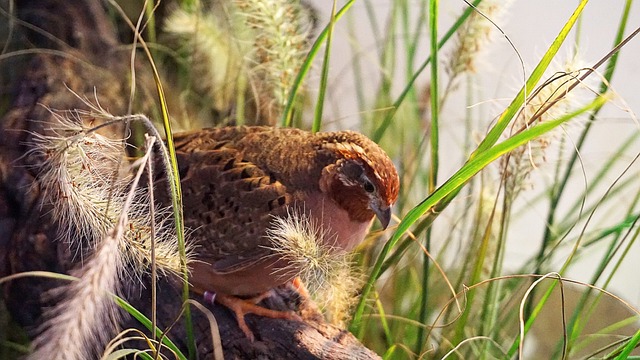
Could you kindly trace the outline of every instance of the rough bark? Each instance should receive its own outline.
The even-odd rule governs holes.
[[[52,119],[47,107],[60,110],[86,109],[86,105],[73,93],[92,99],[96,93],[102,106],[115,114],[126,114],[129,94],[128,79],[129,54],[125,51],[116,52],[117,38],[116,31],[107,19],[102,5],[96,1],[45,0],[47,1],[17,1],[19,18],[57,37],[60,41],[54,40],[32,30],[26,37],[38,46],[62,50],[64,54],[35,53],[25,58],[24,73],[14,87],[12,105],[0,123],[0,277],[25,271],[42,270],[65,273],[82,264],[82,257],[90,255],[90,250],[83,254],[71,253],[67,244],[58,240],[59,225],[50,215],[50,205],[42,202],[37,171],[30,167],[29,142],[34,132],[44,132]],[[377,359],[375,354],[361,345],[351,334],[326,323],[313,304],[303,299],[290,287],[277,289],[265,302],[267,307],[284,310],[294,310],[303,318],[303,322],[271,319],[248,315],[247,320],[257,339],[251,343],[238,328],[235,318],[227,309],[217,305],[206,305],[216,318],[226,359]],[[41,321],[42,308],[51,304],[51,298],[42,295],[63,283],[38,277],[9,281],[2,288],[5,301],[13,319],[34,334]],[[158,317],[160,329],[169,326],[178,318],[182,303],[180,281],[167,278],[158,283]],[[193,315],[199,359],[213,358],[213,350],[208,319],[194,308]],[[150,317],[150,286],[133,281],[127,287],[126,298],[139,310]],[[185,332],[181,319],[168,334],[186,353]],[[145,329],[133,319],[125,317],[121,328]]]

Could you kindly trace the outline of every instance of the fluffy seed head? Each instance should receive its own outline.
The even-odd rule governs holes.
[[[360,285],[359,277],[354,275],[350,264],[349,255],[330,246],[333,242],[325,238],[332,236],[327,233],[314,221],[305,214],[295,210],[290,210],[286,216],[274,218],[272,225],[267,231],[267,235],[271,242],[271,249],[276,255],[286,260],[292,265],[282,272],[288,274],[295,273],[307,287],[311,295],[324,309],[332,322],[340,325],[348,317],[350,308],[354,301],[356,293]]]
[[[168,17],[165,23],[165,31],[178,40],[180,49],[188,53],[194,88],[198,93],[205,94],[213,100],[213,105],[216,110],[225,113],[227,112],[237,96],[238,86],[242,81],[245,58],[250,53],[251,49],[247,42],[247,34],[242,30],[244,26],[234,19],[234,11],[230,12],[231,19],[218,16],[213,8],[206,10],[200,7],[193,11],[187,11],[181,8],[175,9]]]
[[[507,1],[485,0],[474,10],[466,21],[457,31],[457,37],[456,46],[452,52],[449,62],[446,67],[451,77],[454,77],[465,72],[476,73],[478,68],[477,63],[481,57],[482,53],[490,43],[497,27],[490,21],[496,22],[504,15],[510,5],[511,1]]]
[[[62,299],[57,305],[46,310],[43,315],[47,320],[40,329],[41,333],[31,344],[35,351],[27,357],[31,360],[50,358],[69,360],[78,360],[92,358],[92,344],[101,344],[110,336],[115,328],[119,314],[111,296],[118,293],[120,289],[119,280],[123,266],[119,245],[121,241],[114,232],[103,240],[98,246],[91,259],[81,268],[72,273],[80,280],[70,282],[67,286],[56,290],[61,295]]]
[[[579,97],[575,94],[588,87],[588,84],[582,84],[569,92],[569,86],[579,77],[581,72],[585,70],[575,56],[559,65],[553,66],[558,70],[553,74],[529,96],[525,106],[513,123],[511,130],[512,135],[536,124],[554,119],[575,109],[580,103]],[[534,139],[526,145],[515,149],[507,158],[509,162],[500,166],[504,171],[503,175],[507,181],[507,192],[513,196],[529,185],[527,179],[533,170],[547,161],[547,149],[562,132],[557,130]],[[568,124],[576,123],[573,121]]]
[[[144,271],[150,263],[151,215],[148,194],[139,188],[131,189],[131,167],[126,164],[122,140],[102,135],[87,125],[86,119],[106,118],[108,114],[90,114],[79,111],[51,112],[54,120],[46,134],[33,133],[32,149],[28,155],[35,159],[31,162],[38,172],[38,181],[33,184],[42,190],[44,201],[50,204],[53,218],[60,224],[60,237],[68,243],[73,253],[84,253],[82,246],[88,245],[91,250],[106,237],[116,224],[121,213],[128,193],[133,190],[136,198],[127,209],[127,223],[121,250],[126,263],[139,271]],[[154,214],[156,225],[156,262],[161,271],[180,272],[179,259],[175,236],[167,220],[168,214],[167,209],[160,209]]]
[[[215,110],[225,113],[231,109],[237,99],[244,102],[244,95],[247,90],[252,91],[260,118],[256,122],[273,124],[281,112],[288,99],[292,84],[304,60],[308,47],[308,36],[312,24],[307,14],[308,10],[297,1],[285,0],[243,0],[227,2],[223,5],[213,5],[209,8],[201,6],[189,11],[177,9],[172,12],[165,23],[165,30],[174,38],[178,39],[179,51],[186,52],[192,73],[194,88],[197,93],[206,95],[213,99]]]
[[[291,86],[304,60],[308,46],[308,35],[311,29],[311,25],[305,15],[306,11],[298,1],[282,0],[236,0],[234,3],[242,17],[254,35],[252,61],[249,65],[251,82],[254,86],[256,97],[259,102],[260,112],[269,119],[275,118],[280,115],[288,99]]]

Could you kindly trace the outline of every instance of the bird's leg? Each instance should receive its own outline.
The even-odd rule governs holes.
[[[302,281],[300,277],[297,277],[292,280],[292,283],[291,283],[293,287],[303,299],[307,300],[310,299],[310,295],[305,285]]]
[[[264,292],[263,293],[251,298],[246,299],[246,301],[254,304],[258,304],[259,303],[265,299],[275,294],[273,290],[269,290]]]
[[[308,290],[306,286],[300,277],[297,277],[292,280],[290,284],[293,289],[297,292],[301,302],[305,304],[305,306],[319,314],[323,313],[322,312],[316,303],[312,299]]]
[[[252,343],[255,339],[253,333],[249,328],[245,321],[245,315],[249,313],[271,318],[301,321],[303,320],[295,313],[288,311],[280,311],[268,309],[256,304],[272,294],[269,291],[250,299],[242,299],[235,296],[219,294],[208,297],[215,299],[215,301],[231,310],[235,315],[240,328],[250,340]]]

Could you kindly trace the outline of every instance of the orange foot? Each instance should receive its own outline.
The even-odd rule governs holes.
[[[225,306],[234,312],[239,326],[252,343],[256,339],[246,323],[244,316],[250,313],[271,318],[301,321],[303,320],[295,313],[288,311],[279,311],[269,309],[256,305],[266,297],[270,296],[270,292],[267,292],[256,297],[249,299],[243,299],[229,295],[216,294],[215,301]]]
[[[300,277],[297,277],[292,280],[292,284],[294,288],[298,293],[304,300],[308,300],[310,299],[310,295],[306,287],[302,281]]]

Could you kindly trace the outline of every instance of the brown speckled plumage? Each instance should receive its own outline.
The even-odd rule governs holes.
[[[348,131],[320,133],[315,134],[297,129],[264,127],[226,127],[179,134],[175,138],[182,185],[185,225],[190,231],[189,239],[196,244],[196,261],[191,264],[191,285],[198,290],[230,295],[251,295],[266,291],[292,279],[276,271],[288,265],[270,255],[270,244],[265,234],[275,216],[285,216],[291,208],[304,211],[320,224],[338,249],[349,250],[363,239],[372,219],[377,215],[385,227],[389,220],[391,206],[397,199],[399,180],[393,163],[379,146],[359,133]]]

